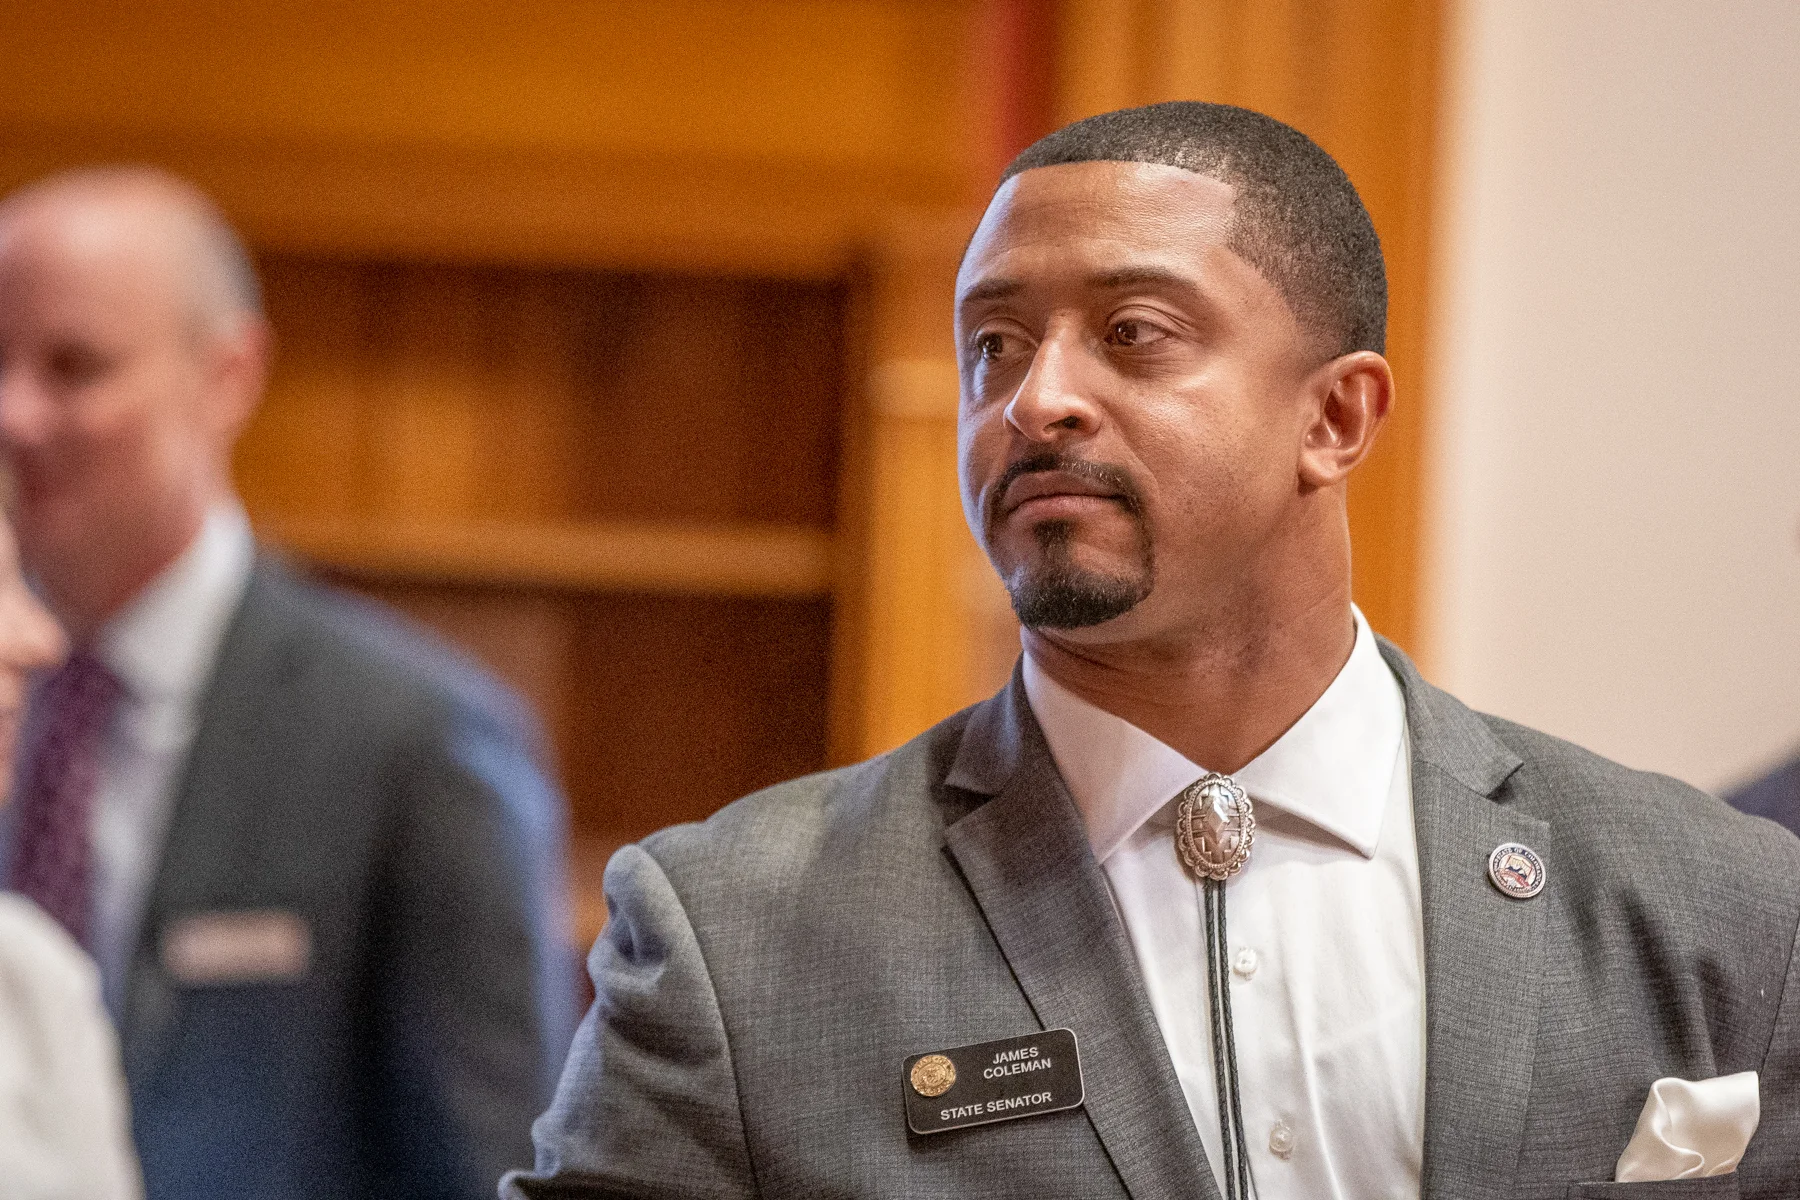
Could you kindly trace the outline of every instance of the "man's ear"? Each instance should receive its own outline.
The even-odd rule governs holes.
[[[219,336],[213,347],[214,386],[216,399],[215,414],[218,430],[226,445],[234,443],[261,401],[266,384],[273,343],[273,331],[262,318],[246,318],[239,326]]]
[[[1394,386],[1391,370],[1385,358],[1371,351],[1359,351],[1336,358],[1320,367],[1306,384],[1312,398],[1311,420],[1303,434],[1299,464],[1299,479],[1306,488],[1326,488],[1342,482],[1370,451],[1390,408]]]

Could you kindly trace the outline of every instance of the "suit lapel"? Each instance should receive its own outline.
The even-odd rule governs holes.
[[[1404,655],[1384,641],[1382,650],[1405,690],[1412,747],[1412,783],[1425,927],[1427,1042],[1423,1195],[1430,1196],[1509,1195],[1522,1148],[1538,1024],[1538,993],[1548,905],[1542,898],[1520,901],[1503,896],[1487,878],[1487,858],[1494,846],[1514,840],[1530,846],[1554,869],[1551,825],[1495,798],[1520,763],[1479,718],[1449,696],[1425,683]]]
[[[1139,1197],[1194,1195],[1217,1200],[1215,1182],[1100,868],[1091,854],[1083,825],[1027,704],[1018,672],[1007,689],[973,713],[946,784],[992,798],[947,828],[946,842],[1024,993],[1044,1028],[1070,1027],[1078,1038],[1086,1091],[1086,1112],[1128,1191]]]
[[[244,834],[245,823],[257,820],[254,791],[238,780],[240,768],[260,766],[255,742],[268,702],[282,691],[278,681],[288,659],[278,617],[284,573],[279,566],[259,556],[239,607],[221,645],[218,661],[200,706],[196,736],[178,779],[178,789],[151,891],[147,897],[126,990],[121,1031],[121,1049],[128,1076],[140,1081],[160,1058],[165,1036],[175,1015],[175,994],[160,965],[160,932],[170,917],[212,906],[226,882],[244,876],[247,864],[238,860],[257,840]]]

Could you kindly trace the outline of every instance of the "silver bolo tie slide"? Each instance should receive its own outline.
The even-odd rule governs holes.
[[[1226,916],[1225,882],[1243,867],[1251,853],[1256,827],[1251,801],[1244,789],[1232,777],[1210,772],[1180,793],[1175,842],[1182,863],[1203,885],[1210,1019],[1226,1200],[1246,1200],[1255,1194],[1248,1157],[1232,1023]]]

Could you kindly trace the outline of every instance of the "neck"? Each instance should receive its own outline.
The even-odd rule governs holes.
[[[1347,568],[1340,578],[1302,594],[1284,590],[1291,602],[1276,608],[1253,603],[1214,613],[1170,635],[1088,644],[1056,631],[1026,630],[1025,646],[1037,667],[1074,694],[1140,728],[1206,769],[1234,774],[1267,749],[1315,703],[1346,664],[1356,639]]]

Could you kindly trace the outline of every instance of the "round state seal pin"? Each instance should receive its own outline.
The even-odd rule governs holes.
[[[1496,847],[1491,853],[1488,862],[1488,873],[1493,884],[1504,894],[1515,899],[1529,899],[1539,894],[1545,885],[1546,873],[1541,859],[1528,847],[1518,843],[1506,843]]]
[[[928,1054],[916,1061],[910,1070],[910,1083],[915,1091],[924,1097],[937,1097],[950,1089],[956,1081],[956,1069],[951,1059],[941,1054]]]

